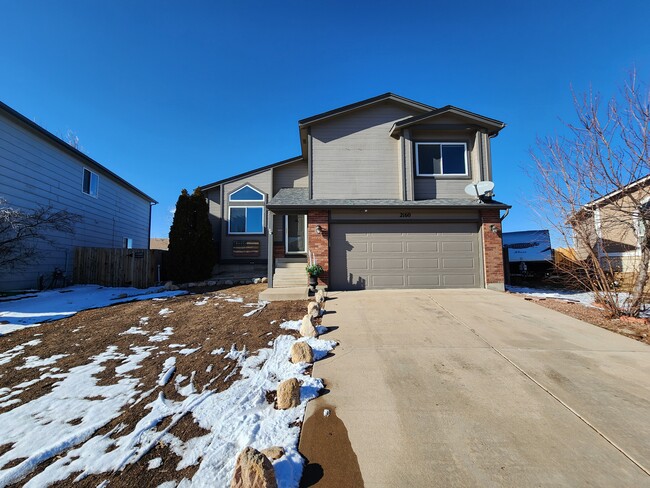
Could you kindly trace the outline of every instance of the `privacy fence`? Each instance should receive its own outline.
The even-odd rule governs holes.
[[[165,251],[161,250],[112,248],[76,248],[73,280],[75,284],[95,284],[104,286],[119,287],[130,286],[140,288],[151,287],[164,278],[162,274]]]

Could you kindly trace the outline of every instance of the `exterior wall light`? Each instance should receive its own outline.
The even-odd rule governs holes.
[[[497,232],[498,234],[498,230],[497,227],[493,224],[491,224],[490,227],[490,231],[496,234]]]
[[[322,227],[319,225],[317,225],[315,229],[316,234],[322,234]]]

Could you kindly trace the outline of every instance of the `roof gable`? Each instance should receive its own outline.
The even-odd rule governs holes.
[[[403,105],[424,112],[429,112],[436,109],[432,107],[389,92],[384,94],[341,107],[316,115],[300,120],[299,121],[299,127],[307,126],[360,109],[365,108],[371,105],[383,102],[389,101]]]
[[[391,129],[390,134],[394,135],[403,129],[411,126],[429,121],[433,121],[441,116],[450,114],[456,116],[469,122],[488,129],[490,134],[496,134],[505,127],[505,123],[500,121],[477,114],[451,105],[448,105],[439,109],[432,110],[422,115],[411,117],[395,123]]]

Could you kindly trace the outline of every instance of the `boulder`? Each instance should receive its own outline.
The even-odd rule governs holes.
[[[214,286],[216,285],[216,281],[212,280],[208,281],[207,280],[207,285],[210,286]]]
[[[324,290],[320,289],[316,292],[315,297],[315,299],[317,303],[322,304],[325,300],[325,294]]]
[[[253,278],[253,283],[256,284],[257,284],[261,283],[261,279],[259,278],[255,278],[254,280]]]
[[[280,459],[283,455],[284,457],[285,452],[283,448],[278,446],[275,446],[262,450],[261,453],[262,454],[268,458],[269,460],[274,461]]]
[[[313,318],[309,315],[305,315],[302,320],[300,331],[301,336],[306,337],[317,337],[318,333],[316,329],[313,324]]]
[[[173,283],[172,281],[167,281],[164,286],[164,288],[166,291],[170,291],[172,289]]]
[[[280,383],[277,392],[277,408],[281,410],[297,407],[300,403],[300,383],[295,377]]]
[[[231,484],[231,488],[277,488],[277,482],[275,476],[275,472],[270,460],[263,454],[251,447],[246,447],[238,456]]]
[[[179,290],[179,287],[175,285],[172,285],[169,290],[170,291],[175,291]]]
[[[308,305],[307,314],[314,318],[318,318],[320,315],[320,311],[321,309],[319,303],[315,302],[310,302]]]
[[[261,279],[261,283],[268,283],[268,278],[266,277],[262,277]]]
[[[312,363],[314,360],[313,350],[308,343],[301,341],[297,341],[292,345],[290,350],[291,360],[292,363],[298,363],[303,362],[308,363]]]
[[[225,280],[224,283],[224,285],[232,285],[234,284],[232,280]]]

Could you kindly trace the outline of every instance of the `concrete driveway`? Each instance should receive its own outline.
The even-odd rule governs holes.
[[[332,356],[314,364],[314,375],[325,379],[329,392],[309,404],[299,448],[308,461],[304,486],[430,487],[471,486],[527,487],[531,486],[650,487],[650,347],[529,302],[517,296],[483,290],[368,291],[332,293],[322,324],[334,329],[324,337],[341,341]],[[322,413],[325,407],[332,412],[327,417]]]

